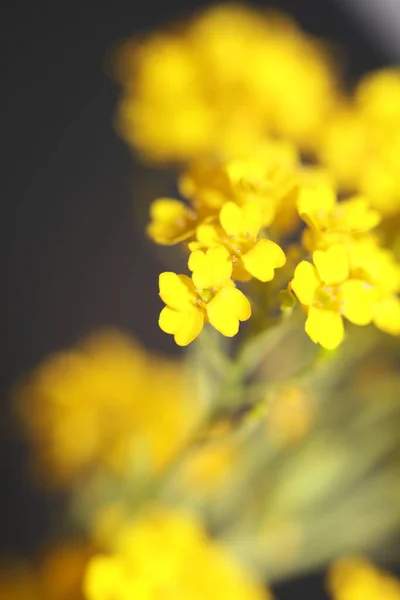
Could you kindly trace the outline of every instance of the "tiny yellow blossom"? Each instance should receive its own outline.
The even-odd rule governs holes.
[[[392,575],[377,568],[365,559],[360,557],[352,557],[336,561],[331,567],[328,576],[328,588],[334,600],[400,600],[400,582]]]
[[[304,232],[303,241],[308,250],[325,249],[334,243],[342,243],[362,233],[368,232],[379,224],[380,220],[379,212],[371,208],[365,198],[356,196],[344,201],[338,202],[334,188],[326,183],[312,187],[306,187],[300,191],[299,198],[297,204],[300,216],[310,228]]]
[[[251,315],[250,303],[244,294],[236,288],[231,278],[232,274],[232,262],[228,251],[223,247],[209,248],[206,253],[198,249],[190,255],[188,266],[193,273],[191,278],[186,275],[180,275],[170,272],[161,273],[159,280],[160,296],[167,306],[160,312],[159,323],[160,328],[167,333],[174,335],[175,342],[181,346],[186,346],[199,335],[205,322],[209,322],[215,329],[227,337],[231,337],[237,334],[239,327],[239,322],[248,320]]]
[[[290,284],[301,304],[307,308],[308,314],[305,327],[306,332],[312,340],[327,349],[334,349],[342,342],[344,335],[343,316],[353,323],[359,325],[366,325],[372,322],[377,298],[377,293],[374,287],[363,279],[350,277],[350,266],[348,257],[345,247],[340,244],[335,244],[325,251],[316,250],[313,254],[314,265],[306,261],[301,261],[295,270],[294,277]]]
[[[124,529],[117,535],[112,553],[94,556],[88,566],[84,583],[84,592],[86,600],[151,600],[155,598],[189,598],[195,600],[202,600],[206,598],[228,598],[232,600],[272,600],[269,592],[260,584],[254,580],[226,550],[208,538],[200,523],[191,515],[160,509],[148,511]]]
[[[160,198],[153,202],[150,209],[150,214],[151,220],[147,228],[147,233],[152,240],[159,244],[168,245],[172,245],[183,241],[189,237],[194,235],[198,218],[196,213],[188,206],[178,200],[167,198]]]
[[[210,248],[221,245],[227,249],[233,262],[233,279],[248,280],[253,277],[263,282],[271,281],[274,277],[276,268],[283,267],[286,261],[285,254],[278,244],[270,240],[258,237],[263,223],[263,216],[259,207],[253,203],[249,203],[241,207],[232,202],[227,202],[222,208],[219,215],[219,224],[201,224],[196,231],[197,241],[188,245],[193,250],[199,248]]]

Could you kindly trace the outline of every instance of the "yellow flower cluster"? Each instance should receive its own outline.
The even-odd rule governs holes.
[[[307,312],[305,329],[311,339],[327,349],[335,349],[345,336],[343,317],[356,325],[373,324],[394,336],[400,333],[400,269],[393,251],[382,245],[381,225],[400,208],[400,108],[400,79],[398,69],[387,69],[365,78],[356,89],[354,101],[344,99],[323,51],[284,17],[230,4],[211,8],[177,28],[124,46],[117,62],[125,93],[118,113],[121,132],[144,157],[157,162],[182,161],[186,166],[177,183],[181,199],[162,197],[152,203],[147,233],[154,242],[164,245],[182,244],[188,254],[188,274],[162,273],[159,281],[160,295],[165,304],[158,321],[163,331],[174,336],[176,344],[186,346],[198,336],[206,322],[228,338],[237,335],[240,323],[249,320],[255,303],[250,292],[260,288],[252,280],[264,283],[275,281],[261,295],[289,285],[289,310],[295,295]],[[278,299],[267,306],[274,315],[279,303]]]
[[[400,583],[396,578],[385,572],[375,567],[366,560],[362,558],[350,558],[340,560],[333,564],[330,570],[328,581],[328,586],[334,600],[357,600],[361,599],[376,600],[400,600]]]
[[[351,190],[364,194],[370,199],[372,206],[378,208],[385,217],[400,212],[400,68],[392,67],[375,72],[364,77],[356,88],[353,98],[340,101],[335,107],[321,132],[318,153],[321,160],[333,174],[340,189]]]
[[[333,189],[328,186],[317,186],[312,189],[305,188],[299,195],[298,204],[299,214],[309,227],[303,232],[303,244],[312,254],[313,264],[307,261],[301,261],[295,270],[291,286],[300,302],[307,310],[306,331],[312,340],[328,349],[336,348],[344,338],[343,316],[356,325],[367,325],[373,322],[378,328],[395,335],[400,334],[400,267],[391,251],[380,246],[378,239],[371,231],[380,221],[380,212],[369,207],[367,201],[361,197],[355,197],[338,203]]]
[[[99,463],[122,474],[137,455],[152,469],[160,469],[180,450],[200,415],[200,408],[193,395],[188,393],[183,369],[178,363],[150,356],[138,345],[119,332],[104,331],[93,335],[76,348],[59,353],[43,363],[16,392],[16,398],[29,436],[36,450],[36,460],[41,469],[39,474],[51,484],[65,485],[83,474],[94,464]]]
[[[84,592],[87,600],[150,600],[154,598],[179,598],[190,600],[229,598],[233,600],[271,600],[269,593],[246,573],[236,560],[207,536],[200,523],[189,515],[159,508],[143,514],[116,536],[113,551],[108,554],[95,555],[88,564],[84,582]]]
[[[189,251],[188,268],[192,273],[191,277],[168,272],[160,274],[160,295],[166,306],[161,313],[159,323],[162,330],[173,335],[177,344],[185,346],[195,339],[207,321],[223,335],[231,337],[237,334],[240,321],[245,321],[251,317],[251,303],[235,285],[234,281],[245,282],[255,279],[264,283],[273,280],[276,270],[286,265],[286,257],[281,247],[270,237],[274,235],[279,239],[291,230],[298,221],[295,199],[299,178],[296,153],[291,145],[271,142],[265,144],[249,159],[233,160],[226,163],[213,162],[193,164],[180,180],[180,187],[189,200],[189,205],[174,199],[160,199],[153,202],[148,233],[153,240],[164,245],[184,242]]]
[[[331,108],[336,94],[336,85],[330,62],[322,45],[305,36],[290,19],[280,14],[262,12],[243,6],[226,4],[209,8],[190,22],[142,40],[127,43],[120,51],[117,62],[116,73],[123,87],[123,95],[119,108],[117,126],[122,135],[143,157],[152,162],[185,161],[203,156],[236,157],[251,149],[268,134],[277,134],[289,138],[305,148],[315,147],[318,132]]]
[[[339,201],[335,190],[327,174],[317,169],[306,169],[297,159],[293,147],[272,141],[259,148],[251,158],[206,164],[201,161],[190,166],[180,179],[180,189],[189,200],[187,204],[175,199],[158,199],[152,205],[148,234],[156,242],[169,245],[181,242],[190,253],[188,261],[191,277],[168,272],[160,274],[160,295],[166,306],[161,312],[159,323],[162,330],[173,335],[178,345],[187,345],[198,336],[207,321],[223,335],[231,337],[237,334],[240,321],[245,321],[251,317],[251,303],[233,281],[245,284],[253,279],[263,283],[273,281],[276,270],[286,266],[286,256],[281,246],[287,242],[291,257],[283,273],[283,286],[290,280],[290,288],[307,312],[306,331],[312,340],[327,349],[335,349],[344,339],[343,317],[358,326],[373,323],[382,330],[395,335],[400,334],[400,267],[392,251],[381,246],[375,230],[381,221],[381,212],[371,207],[365,197],[355,196]],[[292,266],[293,257],[306,258],[310,252],[313,261],[301,260]],[[306,226],[301,235],[301,219]],[[294,243],[301,236],[301,244]]]

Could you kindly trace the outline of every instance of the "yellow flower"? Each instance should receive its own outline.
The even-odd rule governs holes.
[[[308,312],[305,328],[306,332],[314,343],[318,343],[326,349],[334,349],[342,342],[344,335],[343,316],[353,323],[359,325],[366,325],[372,322],[377,298],[377,293],[374,287],[363,279],[350,277],[350,266],[347,252],[343,245],[337,244],[324,251],[317,250],[313,254],[314,265],[306,261],[301,261],[295,270],[294,277],[290,285],[300,302],[307,308]]]
[[[50,357],[41,365],[16,389],[15,398],[28,436],[34,447],[35,465],[42,480],[51,485],[66,486],[76,478],[86,474],[91,467],[99,464],[122,474],[126,471],[127,464],[139,460],[153,471],[162,468],[182,446],[200,417],[200,407],[188,390],[183,368],[176,362],[150,356],[137,344],[119,332],[103,331],[93,335],[77,347]]]
[[[225,247],[228,251],[233,263],[233,279],[248,280],[253,277],[263,282],[271,281],[274,277],[276,268],[284,266],[286,259],[284,252],[276,243],[270,240],[258,237],[263,223],[263,216],[259,207],[253,203],[249,203],[241,207],[232,202],[227,202],[222,208],[219,215],[219,224],[201,224],[196,231],[197,242],[190,243],[189,247],[193,250],[200,248],[210,248],[220,245]]]
[[[98,555],[93,557],[87,569],[84,584],[84,593],[87,600],[148,600],[155,598],[174,598],[196,600],[226,598],[233,600],[271,600],[270,594],[243,569],[233,556],[229,555],[226,550],[208,538],[200,523],[191,515],[160,509],[148,511],[124,529],[116,536],[113,553],[106,555]]]
[[[328,587],[333,599],[334,600],[400,600],[400,582],[390,574],[380,570],[374,566],[365,559],[360,557],[351,557],[336,561],[331,567],[328,576]]]
[[[166,198],[160,198],[153,202],[150,209],[150,213],[151,221],[147,228],[147,233],[152,240],[159,244],[168,245],[172,245],[180,242],[194,235],[198,219],[196,213],[189,207],[182,202],[174,199]]]
[[[345,242],[350,238],[369,231],[378,225],[380,221],[380,216],[379,212],[371,208],[364,197],[353,197],[345,201],[338,202],[334,188],[326,183],[312,187],[306,187],[301,190],[297,204],[300,216],[310,228],[305,233],[303,241],[308,249],[313,250],[317,248],[324,249],[335,243]]]
[[[197,250],[190,255],[189,262],[189,269],[193,271],[192,278],[170,272],[162,273],[159,278],[160,296],[167,306],[161,312],[159,319],[159,327],[167,333],[174,335],[175,342],[179,345],[186,346],[199,335],[205,322],[209,322],[214,328],[227,337],[231,337],[237,334],[239,327],[239,321],[245,321],[251,317],[251,308],[248,300],[241,291],[237,289],[231,279],[232,271],[232,264],[229,253],[224,247],[211,248],[205,252]]]
[[[374,236],[364,236],[360,239],[354,241],[347,247],[352,270],[376,288],[378,296],[374,312],[374,323],[380,329],[393,335],[400,335],[400,267],[393,253],[388,249],[381,247]]]

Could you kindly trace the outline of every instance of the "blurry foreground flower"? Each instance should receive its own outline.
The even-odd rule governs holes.
[[[129,600],[134,598],[148,600],[155,598],[182,598],[195,600],[225,598],[233,600],[267,600],[270,596],[259,583],[251,578],[228,552],[208,538],[200,523],[192,517],[165,509],[152,510],[136,520],[116,537],[113,552],[94,556],[87,567],[84,586],[86,600]]]
[[[154,357],[147,353],[137,344],[122,334],[107,331],[94,335],[75,348],[58,354],[43,363],[16,391],[16,399],[28,434],[36,450],[35,460],[42,478],[51,484],[64,485],[81,476],[91,467],[99,462],[123,475],[135,458],[155,470],[162,468],[180,448],[199,417],[200,408],[193,395],[187,394],[188,384],[183,367],[174,361]]]

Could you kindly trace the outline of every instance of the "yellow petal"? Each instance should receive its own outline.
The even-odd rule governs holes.
[[[225,232],[229,235],[236,236],[240,234],[243,230],[243,216],[242,209],[238,205],[233,202],[226,202],[221,210],[219,217],[221,225]]]
[[[182,322],[179,328],[175,333],[174,338],[176,344],[180,346],[185,346],[192,342],[200,333],[202,331],[204,323],[204,313],[201,309],[196,309],[188,313],[185,313],[185,318]]]
[[[263,215],[260,206],[254,203],[247,203],[241,207],[242,213],[242,232],[248,236],[257,237],[258,234],[263,224]]]
[[[318,276],[316,268],[310,263],[306,261],[301,261],[297,266],[294,273],[294,277],[290,284],[291,288],[295,293],[300,303],[306,306],[311,306],[315,293],[321,284],[321,282]]]
[[[245,321],[249,319],[251,315],[251,307],[249,301],[241,291],[233,287],[228,288],[224,288],[208,303],[206,308],[209,321],[212,326],[225,336],[232,337],[237,334],[239,327],[239,321]]]
[[[185,311],[190,310],[197,297],[192,281],[187,275],[178,275],[172,272],[165,272],[160,274],[159,281],[160,296],[167,306],[179,311]]]
[[[393,335],[400,335],[400,299],[395,296],[389,296],[377,304],[375,308],[374,323],[381,330]]]
[[[242,260],[245,269],[254,277],[262,282],[271,281],[274,277],[275,273],[274,270],[283,266],[287,260],[282,249],[275,243],[269,240],[263,239],[259,239],[256,243],[247,253],[243,255]]]
[[[220,223],[225,232],[230,236],[236,236],[243,235],[253,237],[257,236],[263,224],[263,217],[261,209],[256,203],[248,203],[241,207],[233,202],[225,203],[220,212]]]
[[[375,287],[364,281],[355,279],[344,282],[341,288],[341,296],[342,314],[351,322],[358,325],[365,325],[370,324],[373,318],[374,310],[377,299],[377,293]]]
[[[220,227],[214,224],[201,224],[196,230],[196,237],[201,247],[205,248],[209,248],[217,246],[222,244],[221,235],[223,232]]]
[[[189,269],[193,271],[192,277],[194,284],[198,290],[209,289],[218,289],[224,286],[230,280],[232,272],[232,263],[230,255],[227,249],[222,246],[210,248],[205,252],[198,250],[195,251],[190,255],[188,264]]]
[[[159,318],[159,326],[166,333],[174,335],[175,342],[181,346],[186,346],[197,337],[203,328],[204,320],[204,313],[201,308],[192,307],[192,310],[185,312],[180,312],[167,307],[165,307],[161,312]]]
[[[342,317],[337,312],[312,307],[309,311],[305,326],[305,330],[306,332],[314,343],[318,343],[326,349],[331,350],[339,346],[344,337],[344,329]]]
[[[336,203],[336,194],[332,186],[322,183],[315,186],[306,187],[301,190],[297,204],[299,215],[307,224],[315,229],[320,229],[324,224]]]
[[[345,247],[341,244],[334,244],[325,251],[316,250],[313,254],[313,261],[317,269],[320,278],[326,285],[332,285],[340,283],[346,280],[349,275],[349,261]]]

